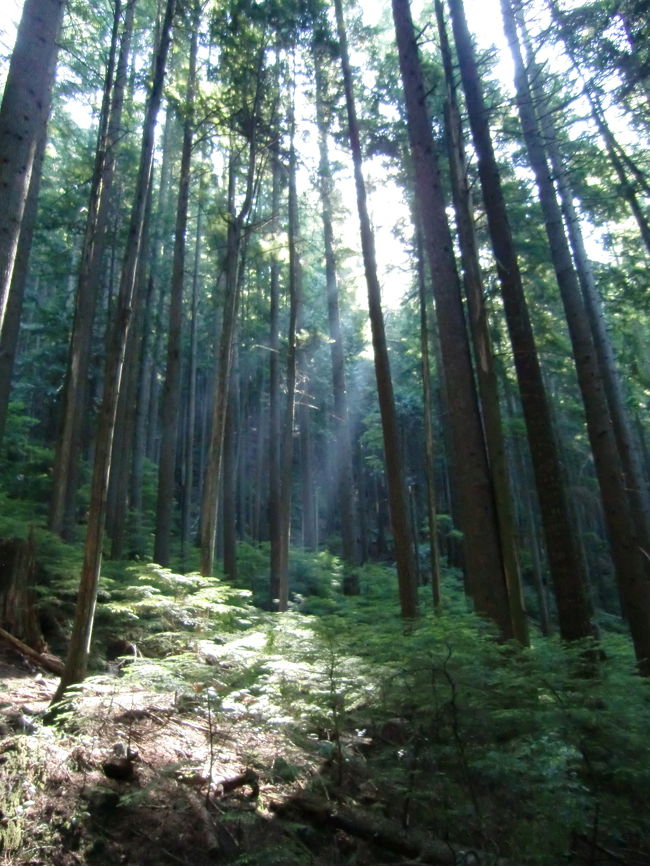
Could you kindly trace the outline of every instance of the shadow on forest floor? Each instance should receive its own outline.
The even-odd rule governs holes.
[[[57,679],[28,670],[23,663],[7,655],[0,662],[0,792],[2,799],[0,863],[4,866],[98,866],[123,863],[135,866],[246,864],[300,866],[304,864],[357,864],[361,866],[402,863],[480,866],[514,863],[479,851],[473,852],[431,837],[426,827],[405,826],[396,807],[395,793],[383,788],[364,770],[365,752],[380,748],[397,755],[401,733],[398,719],[377,740],[356,731],[343,744],[329,740],[327,731],[300,740],[284,725],[253,712],[217,713],[201,682],[185,693],[151,690],[131,679],[114,676],[90,677],[55,726],[42,725],[41,718],[55,689]],[[625,858],[607,849],[581,851],[579,839],[571,864],[647,864],[650,860]]]

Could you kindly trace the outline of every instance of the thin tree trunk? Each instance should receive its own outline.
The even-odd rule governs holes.
[[[85,678],[93,626],[102,553],[107,493],[111,462],[111,455],[117,408],[140,253],[154,152],[156,120],[161,103],[166,64],[169,50],[176,0],[167,0],[155,62],[151,90],[147,101],[136,190],[129,231],[107,361],[103,398],[99,416],[88,523],[82,571],[73,627],[63,674],[52,703],[59,702],[68,686]]]
[[[430,570],[433,605],[438,610],[442,604],[440,557],[437,527],[437,501],[435,483],[435,443],[433,423],[432,386],[430,351],[430,337],[429,320],[425,281],[423,244],[420,230],[418,230],[418,282],[420,313],[420,340],[425,438],[425,470],[427,497],[427,521],[429,532]]]
[[[232,581],[237,580],[237,470],[239,453],[238,442],[238,434],[242,431],[239,423],[240,395],[238,352],[236,341],[233,347],[233,359],[224,434],[222,484],[223,514],[222,518],[223,540],[223,567],[225,575]]]
[[[93,177],[76,291],[75,311],[63,397],[62,423],[57,441],[53,470],[52,498],[50,503],[49,528],[69,539],[74,525],[74,509],[78,483],[81,443],[88,402],[88,376],[94,319],[101,285],[102,264],[106,243],[106,232],[109,216],[117,150],[122,136],[121,120],[136,0],[127,0],[116,68],[114,67],[118,44],[121,3],[117,0],[110,57],[107,69]]]
[[[202,245],[202,231],[205,188],[204,174],[202,172],[199,185],[197,219],[192,284],[189,357],[188,369],[186,449],[184,474],[185,478],[183,496],[181,540],[182,559],[185,567],[190,540],[194,506],[194,490],[197,411],[197,358],[198,346],[197,331],[200,260]]]
[[[380,286],[377,273],[375,243],[368,212],[361,146],[343,12],[341,0],[334,0],[346,102],[349,138],[353,162],[362,247],[368,294],[369,312],[372,335],[375,369],[384,443],[384,455],[389,496],[389,502],[397,568],[401,611],[404,619],[413,619],[418,615],[416,573],[412,538],[410,528],[406,490],[400,458],[399,435],[389,358],[387,349]]]
[[[229,215],[227,231],[227,251],[226,256],[223,319],[217,366],[217,379],[215,389],[210,438],[204,478],[201,513],[201,574],[212,575],[214,567],[219,494],[224,434],[232,360],[232,347],[239,304],[239,269],[241,245],[245,223],[253,203],[257,148],[256,129],[252,129],[248,150],[248,162],[245,184],[245,194],[239,212],[235,212],[236,158],[232,151],[229,173]],[[264,58],[259,59],[260,70]]]
[[[344,348],[342,334],[333,226],[332,190],[333,186],[328,144],[329,124],[325,75],[322,66],[323,61],[319,54],[317,41],[312,42],[312,53],[314,58],[316,91],[315,102],[319,147],[319,187],[323,231],[328,310],[328,320],[332,369],[335,422],[336,458],[335,465],[343,559],[353,565],[359,562],[357,518],[348,401],[346,384]]]
[[[196,1],[192,9],[190,55],[187,88],[176,221],[169,316],[166,373],[162,395],[160,456],[158,470],[158,482],[154,552],[154,560],[164,566],[169,566],[172,519],[174,510],[181,378],[181,347],[182,315],[185,269],[185,253],[194,130],[194,109],[198,37],[200,6]]]
[[[302,301],[302,267],[299,248],[299,219],[296,181],[297,161],[295,146],[294,93],[291,97],[289,124],[290,132],[290,147],[288,177],[288,236],[289,258],[289,300],[290,304],[287,343],[286,376],[286,393],[283,424],[281,434],[279,515],[280,550],[279,588],[277,606],[278,611],[287,611],[289,594],[289,576],[288,572],[291,529],[291,508],[293,472],[295,399],[298,353],[297,341],[298,323]]]
[[[270,548],[270,603],[272,608],[278,604],[280,593],[281,567],[281,529],[279,521],[280,513],[280,491],[281,485],[280,464],[281,408],[280,403],[279,354],[280,350],[279,333],[279,287],[280,263],[278,255],[273,252],[270,267],[270,305],[269,316],[270,322],[269,345],[270,354],[269,361],[269,486],[268,513]],[[278,154],[272,156],[272,210],[273,218],[276,222],[279,217],[281,170]]]
[[[472,135],[478,159],[478,168],[491,241],[499,279],[533,465],[549,563],[557,605],[561,636],[567,641],[592,636],[591,609],[587,593],[585,568],[575,539],[572,534],[572,521],[551,418],[550,409],[544,385],[499,174],[488,123],[489,114],[484,101],[475,58],[461,0],[448,0]]]

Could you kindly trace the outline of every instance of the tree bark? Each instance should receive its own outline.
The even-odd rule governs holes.
[[[280,595],[281,567],[282,562],[281,551],[282,543],[280,521],[280,493],[281,485],[280,464],[281,416],[280,393],[279,289],[280,263],[278,256],[273,252],[270,267],[270,301],[269,318],[270,322],[269,345],[269,480],[268,514],[270,549],[270,603],[272,608],[276,605]],[[281,171],[278,154],[272,154],[272,214],[275,222],[279,217]]]
[[[433,422],[432,379],[431,374],[429,317],[424,273],[425,265],[421,229],[417,231],[418,241],[418,282],[420,313],[420,340],[425,438],[425,456],[424,461],[427,495],[426,504],[427,522],[429,530],[430,569],[433,606],[436,610],[442,606],[441,572],[437,525],[437,501],[435,481],[435,444]]]
[[[585,568],[575,539],[572,534],[572,521],[547,398],[531,324],[489,127],[489,115],[484,100],[470,36],[461,0],[448,0],[472,136],[478,159],[478,168],[490,236],[502,295],[532,459],[549,564],[557,604],[560,633],[566,641],[592,636],[591,609],[587,593]]]
[[[493,619],[505,640],[513,635],[492,484],[478,406],[460,287],[453,254],[453,244],[445,210],[446,204],[435,154],[435,146],[426,107],[424,87],[408,0],[393,0],[393,12],[406,105],[408,133],[416,176],[415,191],[435,295],[443,369],[449,398],[449,421],[454,455],[453,459],[465,558],[465,573],[467,590],[478,612]]]
[[[526,49],[526,59],[535,104],[535,110],[557,189],[576,272],[591,330],[614,434],[624,473],[624,485],[630,499],[631,507],[641,528],[642,544],[646,556],[650,558],[650,491],[644,473],[640,442],[629,417],[617,364],[594,274],[585,246],[578,214],[574,205],[574,197],[560,149],[551,107],[542,88],[542,71],[535,63],[531,44],[522,16],[518,21]]]
[[[381,302],[381,291],[377,273],[375,243],[368,212],[362,153],[345,25],[341,0],[335,0],[335,8],[347,112],[349,142],[352,154],[363,257],[368,293],[369,313],[372,335],[376,379],[382,426],[387,483],[402,615],[407,620],[415,618],[418,614],[416,573],[406,491],[400,456],[398,425]]]
[[[0,193],[2,200],[0,211],[0,331],[4,322],[23,219],[39,144],[44,134],[50,111],[52,94],[59,44],[59,38],[65,6],[64,0],[25,0],[0,108]]]
[[[72,538],[74,523],[74,506],[77,489],[82,436],[88,401],[88,370],[90,361],[93,327],[99,294],[116,158],[119,145],[123,132],[121,122],[136,0],[127,0],[117,63],[115,68],[122,3],[116,2],[110,57],[106,73],[97,147],[75,299],[75,310],[63,396],[62,422],[57,440],[53,470],[52,497],[50,503],[49,528],[65,538]]]
[[[101,561],[112,447],[123,366],[137,274],[153,160],[156,121],[162,98],[164,78],[176,5],[176,0],[167,0],[155,61],[153,79],[146,107],[139,167],[117,303],[107,358],[103,398],[99,416],[90,505],[82,571],[73,628],[63,674],[52,703],[59,702],[68,686],[82,680],[85,676],[94,620]]]
[[[181,357],[182,315],[185,269],[185,253],[194,130],[194,110],[200,5],[195,1],[192,11],[189,68],[187,86],[179,187],[177,205],[171,292],[169,312],[166,372],[162,395],[160,456],[159,460],[154,553],[154,561],[168,567],[170,558],[170,544],[175,495],[181,376]]]
[[[297,339],[298,325],[302,301],[302,266],[299,247],[299,219],[296,181],[297,163],[295,141],[294,92],[291,96],[289,124],[290,132],[290,147],[288,177],[288,237],[289,259],[289,319],[287,341],[286,380],[286,393],[283,424],[281,434],[279,515],[278,519],[280,538],[280,561],[277,606],[278,611],[286,611],[288,607],[289,591],[289,551],[291,531],[291,507],[293,472],[295,399],[298,353]]]
[[[314,58],[316,93],[315,102],[319,148],[319,163],[318,182],[321,205],[328,309],[328,321],[332,370],[336,451],[335,480],[337,486],[343,560],[353,565],[358,564],[360,557],[358,546],[358,522],[352,454],[348,400],[345,373],[345,360],[340,310],[336,258],[334,245],[332,191],[333,186],[328,144],[329,124],[325,73],[317,42],[312,42],[312,53]]]
[[[13,272],[9,296],[0,338],[0,444],[4,437],[10,398],[13,374],[20,333],[20,327],[32,242],[38,207],[38,202],[46,140],[46,130],[44,126],[35,159],[28,197],[25,207]]]
[[[484,294],[474,222],[472,196],[463,143],[463,134],[454,81],[452,59],[441,0],[436,0],[435,5],[446,84],[445,109],[445,129],[451,182],[469,315],[470,331],[473,345],[478,387],[485,437],[493,483],[499,530],[514,637],[523,645],[529,645],[529,636],[523,599],[511,489],[507,466],[497,379]]]
[[[255,127],[248,143],[248,164],[246,173],[244,198],[238,212],[235,211],[235,195],[237,158],[232,150],[229,172],[229,213],[228,218],[223,319],[217,365],[217,378],[215,390],[209,446],[206,464],[201,511],[201,574],[212,575],[214,568],[218,507],[218,499],[221,475],[223,445],[232,359],[232,347],[239,305],[239,265],[241,245],[245,223],[253,203],[257,148]],[[259,65],[260,70],[264,59],[260,56]]]
[[[612,428],[605,392],[587,316],[563,227],[562,216],[547,163],[544,145],[534,111],[533,102],[519,43],[515,18],[509,0],[501,0],[504,27],[514,61],[517,102],[530,163],[534,173],[545,222],[551,256],[569,329],[578,379],[584,406],[588,433],[594,460],[623,610],[629,622],[639,669],[645,675],[650,676],[650,559],[646,558],[642,546],[643,538],[638,516],[633,514],[624,484],[624,475]]]

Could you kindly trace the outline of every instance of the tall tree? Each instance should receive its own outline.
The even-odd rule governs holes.
[[[555,113],[543,86],[545,79],[543,70],[536,62],[532,45],[523,16],[519,15],[518,22],[526,50],[526,63],[535,110],[558,194],[575,268],[591,330],[614,434],[624,473],[624,484],[634,511],[642,528],[643,548],[650,556],[650,488],[644,474],[641,446],[637,433],[632,424],[611,337],[608,328],[592,265],[587,252],[579,214],[574,203],[574,193],[560,145]]]
[[[514,61],[517,102],[529,159],[534,173],[543,214],[550,252],[569,330],[588,431],[623,609],[629,622],[640,671],[650,677],[650,559],[643,548],[643,515],[635,513],[624,484],[624,474],[614,435],[597,355],[565,232],[561,213],[547,161],[544,142],[534,110],[534,103],[521,51],[514,12],[510,0],[501,0],[504,27]]]
[[[472,137],[478,160],[478,169],[490,236],[502,295],[532,459],[549,564],[557,606],[560,632],[564,639],[569,640],[591,636],[593,632],[585,566],[572,529],[573,525],[550,412],[525,295],[489,125],[489,112],[485,102],[473,47],[461,0],[448,0]]]
[[[163,389],[161,413],[162,423],[158,479],[154,560],[164,566],[169,565],[171,529],[175,492],[179,422],[181,371],[181,346],[185,268],[185,254],[194,131],[194,111],[200,4],[195,0],[189,19],[190,33],[189,66],[183,124],[183,137],[176,219],[169,318],[166,371]]]
[[[345,355],[341,322],[336,259],[334,243],[332,196],[333,184],[328,142],[330,117],[326,72],[323,49],[319,39],[315,36],[312,43],[312,54],[314,61],[316,119],[318,127],[319,157],[318,183],[321,205],[327,293],[328,317],[332,370],[337,460],[335,468],[337,484],[343,558],[350,564],[358,563],[359,556],[357,534],[357,523],[349,412],[345,370]]]
[[[64,0],[25,0],[0,108],[0,191],[3,203],[0,213],[0,330],[4,321],[23,218],[39,144],[42,139],[49,115],[59,44],[59,38],[65,6]]]
[[[498,626],[503,638],[510,638],[513,634],[494,500],[494,494],[479,411],[460,287],[453,254],[453,244],[446,214],[446,203],[437,162],[431,125],[426,106],[426,97],[411,14],[409,0],[393,0],[392,4],[406,108],[408,133],[416,178],[414,186],[435,296],[442,361],[447,388],[453,456],[452,461],[459,506],[468,591],[478,611],[490,617]]]
[[[49,520],[50,529],[69,538],[75,525],[74,506],[77,488],[83,426],[87,413],[88,372],[90,360],[93,328],[100,287],[117,152],[122,135],[122,116],[136,1],[128,0],[123,10],[121,2],[116,3],[111,45],[105,78],[95,160],[86,223],[82,245],[75,301],[75,310],[69,350],[68,367],[64,385],[61,427],[57,439],[53,471],[53,481]]]
[[[375,242],[368,212],[366,187],[363,171],[363,160],[344,16],[341,0],[335,0],[334,4],[341,58],[347,115],[347,129],[352,155],[363,256],[368,295],[369,314],[372,336],[376,379],[381,418],[390,513],[395,549],[401,610],[404,619],[411,619],[417,616],[417,580],[406,490],[400,454],[399,432],[381,300],[381,291],[377,270]]]
[[[177,0],[167,0],[165,7],[155,59],[152,83],[146,107],[136,188],[120,282],[120,286],[107,355],[104,389],[99,417],[84,556],[75,616],[64,670],[52,703],[58,703],[69,686],[85,677],[92,633],[102,555],[107,493],[110,472],[113,439],[127,339],[131,316],[153,160],[156,120],[161,104],[166,67]]]
[[[496,370],[484,294],[483,279],[480,266],[478,244],[475,232],[471,183],[468,173],[463,138],[463,132],[453,72],[453,63],[441,0],[436,0],[435,7],[446,86],[444,109],[446,142],[450,169],[450,175],[465,287],[468,306],[470,331],[473,345],[478,388],[487,448],[492,476],[505,574],[514,635],[523,644],[528,644],[528,629],[523,601],[513,504],[507,465]]]

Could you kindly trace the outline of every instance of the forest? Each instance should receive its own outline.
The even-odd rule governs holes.
[[[650,1],[642,0],[23,0],[0,14],[0,756],[0,865],[25,866],[258,864],[264,866],[435,864],[442,866],[650,866],[650,713]]]

